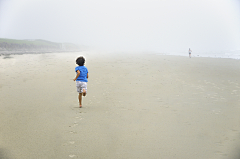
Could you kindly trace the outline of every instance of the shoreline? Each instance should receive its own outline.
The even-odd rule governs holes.
[[[89,50],[63,50],[55,51],[50,50],[42,51],[36,51],[32,50],[34,51],[0,51],[0,56],[2,56],[7,55],[7,56],[11,55],[15,55],[32,54],[36,54],[53,53],[64,53],[69,52],[67,53],[76,52],[88,52],[86,51],[92,52]],[[215,55],[201,55],[197,54],[199,55],[192,55],[192,58],[206,58],[223,59],[229,59],[240,60],[240,56],[232,55],[234,56],[219,55],[213,54]],[[164,53],[160,53],[144,52],[146,55],[150,55],[165,56],[175,56],[184,57],[188,57],[188,54],[184,55],[184,54]],[[113,54],[115,53],[110,53],[107,51],[108,53],[102,53],[105,54]],[[129,52],[122,53],[125,55],[127,55],[128,53]],[[137,55],[137,53],[135,52],[133,53]],[[100,51],[101,53],[105,51]],[[131,51],[129,54],[132,54]],[[93,52],[97,52],[99,51],[95,51]],[[141,52],[138,53],[142,54]]]
[[[217,58],[232,59],[239,60],[240,58],[240,50],[235,50],[237,51],[216,51],[216,53],[212,52],[206,53],[208,52],[201,52],[203,53],[199,52],[193,54],[192,52],[192,57],[202,57]],[[188,57],[188,54],[182,53],[167,53],[167,55],[172,55],[181,56]]]

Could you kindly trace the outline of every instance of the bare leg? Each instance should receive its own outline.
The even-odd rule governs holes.
[[[79,99],[79,106],[81,109],[82,105],[82,93],[79,93],[79,97],[78,95]]]
[[[87,90],[83,89],[83,96],[86,96],[86,91]]]

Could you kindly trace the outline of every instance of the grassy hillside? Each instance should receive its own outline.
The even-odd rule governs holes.
[[[38,40],[20,40],[10,39],[0,38],[0,52],[1,50],[8,51],[21,51],[26,50],[24,51],[33,50],[39,50],[37,51],[46,50],[50,51],[69,50],[77,50],[81,49],[77,45],[69,43],[57,43],[44,40],[36,39]]]

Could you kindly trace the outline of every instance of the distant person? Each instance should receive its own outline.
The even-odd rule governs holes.
[[[78,65],[80,65],[75,68],[76,76],[73,80],[76,81],[77,92],[79,93],[78,100],[79,98],[79,107],[82,108],[82,96],[86,96],[87,92],[88,73],[88,71],[87,67],[84,66],[85,60],[85,58],[81,56],[76,59],[76,64]]]
[[[191,54],[192,52],[190,48],[189,49],[189,58],[191,58]]]

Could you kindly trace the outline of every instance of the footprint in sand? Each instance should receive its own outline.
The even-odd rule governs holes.
[[[69,141],[70,144],[75,144],[75,141]]]
[[[74,133],[78,133],[74,131],[70,131],[69,133],[73,134]]]
[[[215,114],[221,114],[221,110],[213,110],[211,111]]]

